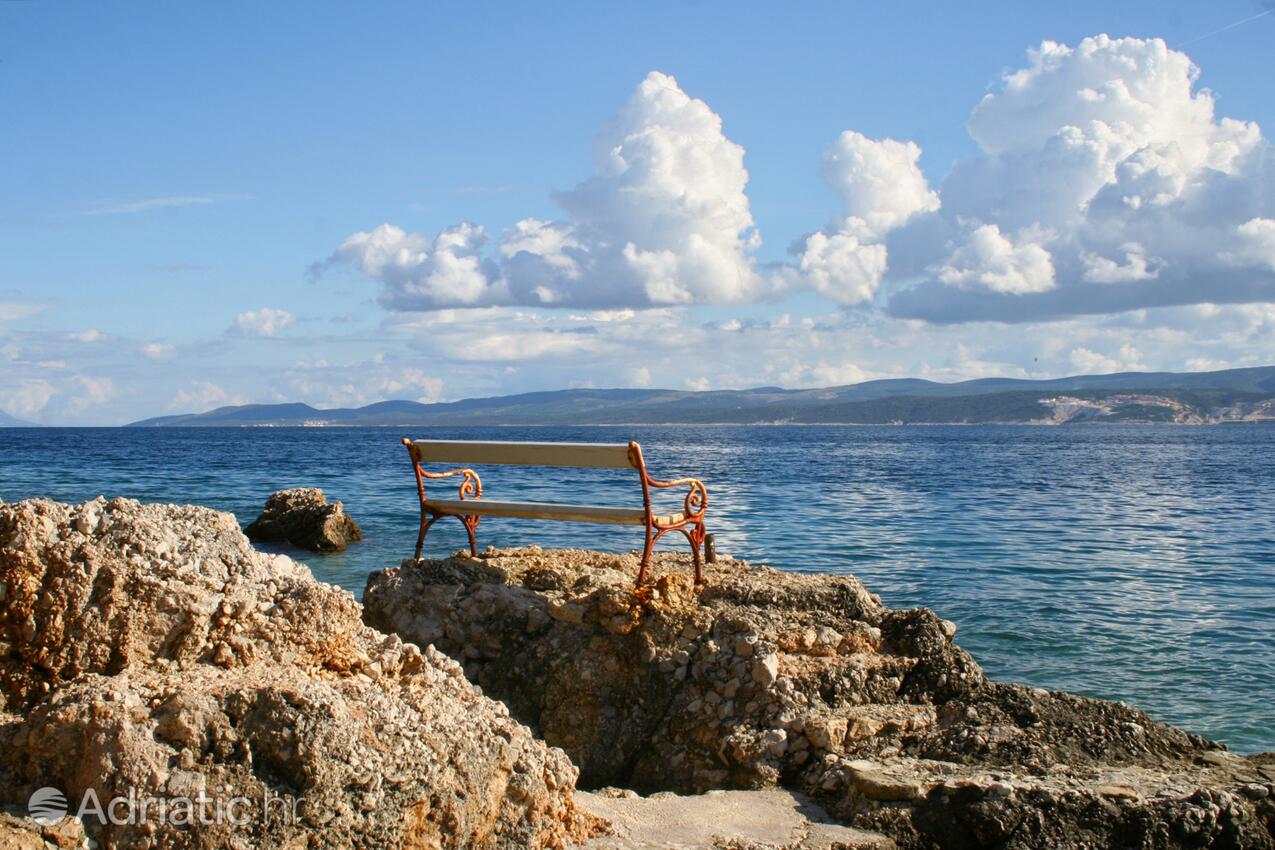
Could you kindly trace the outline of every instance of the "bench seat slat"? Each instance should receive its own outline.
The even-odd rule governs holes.
[[[503,516],[510,517],[610,524],[645,525],[645,514],[643,510],[618,507],[526,502],[506,502],[481,499],[470,500],[427,499],[424,507],[449,515]],[[656,523],[663,525],[679,522],[685,517],[680,513],[655,516]]]
[[[628,444],[503,442],[497,441],[456,441],[416,440],[412,443],[417,462],[426,463],[434,462],[601,468],[632,468]]]

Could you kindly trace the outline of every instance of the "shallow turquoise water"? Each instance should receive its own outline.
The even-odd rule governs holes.
[[[654,476],[697,475],[710,485],[709,518],[721,552],[787,569],[855,573],[890,606],[927,605],[960,624],[959,640],[994,677],[1132,702],[1158,716],[1248,752],[1275,748],[1275,426],[1167,427],[687,427],[412,429],[414,437],[641,442]],[[121,495],[152,501],[188,501],[233,511],[244,524],[254,518],[267,494],[283,486],[317,486],[345,502],[367,539],[339,556],[296,553],[320,577],[361,593],[367,573],[411,556],[417,515],[415,488],[398,429],[0,429],[0,500],[42,495],[64,500]],[[488,497],[629,504],[639,497],[631,471],[480,469]],[[639,529],[490,519],[479,528],[479,545],[539,544],[625,550],[641,547]],[[464,545],[460,523],[444,522],[432,530],[426,552],[441,553]]]

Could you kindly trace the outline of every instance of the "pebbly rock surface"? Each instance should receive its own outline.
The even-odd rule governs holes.
[[[342,551],[351,543],[362,539],[361,529],[345,512],[341,501],[329,503],[319,488],[293,488],[278,491],[269,496],[262,512],[244,531],[249,539],[258,542],[286,542],[296,547],[318,552]]]
[[[138,804],[119,804],[124,824],[85,819],[85,830],[101,847],[335,847],[490,848],[561,847],[594,833],[599,823],[572,801],[576,771],[562,752],[548,747],[463,678],[460,665],[431,648],[423,650],[363,625],[360,607],[349,593],[315,581],[304,564],[254,551],[231,515],[202,508],[100,499],[73,506],[38,499],[0,506],[0,693],[12,714],[0,717],[0,803],[23,807],[34,790],[48,785],[64,792],[75,809],[90,791],[103,806],[116,799],[174,801],[166,819]],[[194,822],[176,813],[185,800],[200,805]],[[149,811],[149,822],[138,823],[138,811]]]
[[[693,592],[684,558],[660,554],[655,563],[657,579],[646,602],[633,596],[636,557],[580,551],[544,551],[532,548],[411,562],[369,577],[364,616],[371,626],[441,650],[464,664],[466,675],[549,743],[563,748],[581,770],[581,787],[621,786],[645,793],[671,791],[684,794],[779,785],[806,792],[846,825],[885,833],[904,848],[1275,847],[1275,756],[1242,758],[1125,705],[988,681],[975,661],[954,642],[956,627],[928,610],[890,610],[851,576],[789,574],[721,558],[700,595]]]
[[[819,806],[803,795],[779,788],[752,790],[711,791],[701,795],[681,796],[663,792],[643,798],[632,791],[607,788],[596,793],[584,792],[578,795],[581,806],[611,823],[611,831],[586,843],[583,850],[892,850],[897,845],[884,835],[853,829],[833,822]]]
[[[77,850],[88,847],[88,839],[81,823],[69,817],[47,825],[36,822],[21,812],[0,811],[0,850]]]

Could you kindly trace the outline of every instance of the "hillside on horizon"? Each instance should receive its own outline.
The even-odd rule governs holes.
[[[377,426],[688,424],[903,424],[1022,423],[1056,424],[1085,421],[1208,423],[1213,422],[1275,420],[1275,366],[1192,373],[1138,372],[1075,376],[1044,380],[988,378],[948,383],[909,378],[876,380],[850,385],[811,389],[764,387],[742,390],[685,391],[662,389],[568,389],[435,403],[387,400],[356,408],[319,409],[303,403],[255,404],[221,407],[204,413],[171,415],[140,420],[124,427]]]
[[[0,409],[0,427],[38,427],[33,423],[11,416]]]

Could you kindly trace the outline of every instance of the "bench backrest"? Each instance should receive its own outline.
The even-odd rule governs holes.
[[[638,468],[629,444],[504,442],[421,440],[411,441],[413,458],[418,463],[454,463],[603,468]]]

